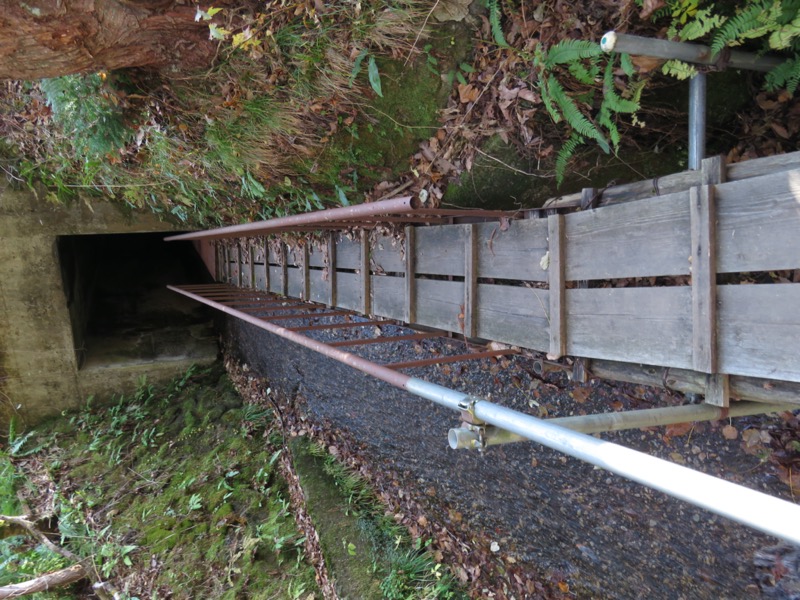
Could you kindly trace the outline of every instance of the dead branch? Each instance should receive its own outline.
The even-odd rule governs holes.
[[[39,576],[24,582],[0,587],[0,600],[16,598],[70,584],[87,576],[85,569],[79,563],[66,568]]]

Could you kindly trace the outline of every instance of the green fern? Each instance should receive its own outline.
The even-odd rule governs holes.
[[[785,88],[789,94],[794,94],[800,83],[800,57],[796,57],[786,61],[769,72],[766,76],[766,87],[770,92],[781,88]]]
[[[640,109],[638,102],[622,98],[616,91],[613,78],[614,65],[613,61],[609,61],[604,72],[604,85],[603,89],[604,97],[603,107],[607,108],[610,112],[619,113],[634,113]]]
[[[586,85],[594,85],[596,79],[599,75],[600,70],[599,66],[593,61],[588,67],[582,63],[577,61],[568,64],[568,69],[571,75],[578,81]]]
[[[489,18],[490,26],[493,38],[496,44],[501,47],[508,48],[509,46],[505,39],[500,21],[501,11],[497,0],[487,0],[487,6],[489,13]]]
[[[577,105],[567,94],[554,75],[550,75],[547,80],[547,87],[554,101],[564,118],[575,131],[584,137],[594,139],[607,154],[610,151],[609,144],[595,124],[594,124],[581,112]]]
[[[561,41],[550,48],[547,52],[544,62],[545,68],[553,68],[555,65],[571,63],[584,59],[596,58],[601,55],[603,51],[597,43],[588,41],[567,39]]]
[[[558,188],[562,184],[568,163],[574,154],[577,148],[585,141],[583,137],[574,132],[558,152],[555,163],[555,169],[556,181]]]
[[[714,36],[711,46],[712,52],[716,54],[726,47],[744,39],[760,37],[775,29],[782,14],[781,0],[763,0],[748,6],[737,15],[727,20],[720,28]]]

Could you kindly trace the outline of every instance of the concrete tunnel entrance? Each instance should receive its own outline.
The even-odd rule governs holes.
[[[166,233],[133,233],[59,236],[57,245],[64,290],[71,323],[79,379],[92,379],[102,388],[101,378],[122,374],[128,379],[160,370],[172,363],[175,371],[180,369],[179,364],[203,363],[216,358],[217,350],[212,314],[202,306],[167,290],[166,285],[177,283],[201,283],[212,279],[191,242],[163,242]]]

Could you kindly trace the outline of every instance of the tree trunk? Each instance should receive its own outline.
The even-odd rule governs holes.
[[[77,564],[64,569],[46,574],[24,582],[0,587],[0,599],[6,599],[17,598],[39,592],[45,591],[62,586],[67,585],[86,577],[86,573],[84,569],[81,565]]]
[[[195,7],[178,0],[31,0],[24,2],[13,0],[0,0],[0,79],[39,79],[77,73],[133,67],[146,67],[157,69],[191,70],[208,64],[214,54],[215,46],[208,38],[208,23],[194,22]]]

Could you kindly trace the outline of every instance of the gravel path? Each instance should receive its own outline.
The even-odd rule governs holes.
[[[469,526],[544,579],[566,582],[571,593],[580,598],[661,598],[710,599],[760,597],[753,560],[754,552],[775,543],[774,539],[530,442],[491,448],[484,456],[468,451],[451,451],[447,445],[447,430],[458,423],[457,415],[252,326],[229,318],[225,323],[227,343],[250,368],[286,394],[304,396],[309,414],[365,444],[376,469],[390,469],[405,475],[411,492],[430,506],[432,518],[451,519],[453,506]],[[515,357],[508,359],[478,361],[412,370],[411,374],[535,414],[545,412],[552,416],[607,411],[614,408],[643,408],[678,400],[665,391],[596,381],[576,389],[560,376],[534,377],[530,359]],[[775,479],[768,464],[740,450],[740,441],[727,441],[720,432],[724,423],[698,424],[690,431],[640,430],[603,436],[608,439],[786,498],[789,491]],[[440,339],[364,347],[357,353],[377,362],[412,360],[436,352],[447,354],[464,352],[462,343]],[[375,336],[372,326],[357,333],[336,332],[336,340],[349,335]],[[780,588],[766,588],[770,598],[790,597]],[[757,419],[737,420],[736,425],[758,424]],[[391,325],[384,328],[384,335],[401,332]]]

